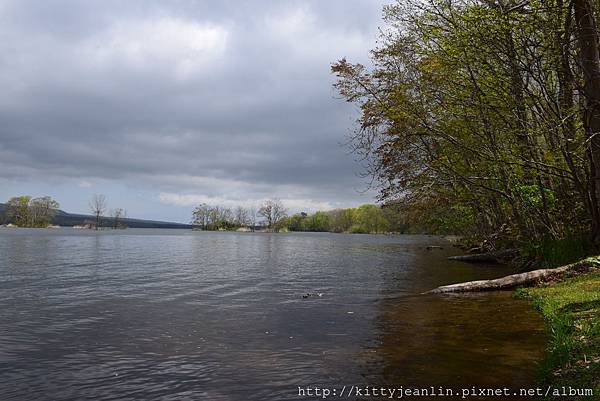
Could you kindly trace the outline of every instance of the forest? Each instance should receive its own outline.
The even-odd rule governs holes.
[[[514,0],[498,1],[476,0],[400,1],[384,9],[385,24],[376,48],[371,51],[371,65],[361,65],[342,58],[330,67],[337,78],[334,86],[342,98],[358,106],[361,112],[349,142],[379,189],[379,201],[400,211],[411,227],[428,227],[429,232],[465,234],[493,248],[498,246],[541,247],[545,244],[576,243],[578,247],[596,247],[600,240],[600,68],[598,32],[600,2],[588,0]]]

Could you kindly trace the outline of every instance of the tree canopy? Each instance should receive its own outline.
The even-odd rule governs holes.
[[[561,238],[577,233],[588,233],[595,241],[600,238],[600,80],[597,21],[600,3],[589,0],[491,0],[428,0],[399,2],[384,9],[385,26],[378,47],[371,52],[373,64],[371,68],[342,59],[331,66],[338,79],[334,86],[346,101],[359,104],[361,114],[351,140],[353,150],[363,158],[368,173],[376,178],[381,201],[403,209],[409,221],[459,233],[473,233],[483,238],[500,233],[514,241],[538,241]]]
[[[20,227],[47,227],[59,208],[59,204],[49,196],[34,198],[30,196],[19,196],[10,198],[7,203],[7,217],[10,222]]]

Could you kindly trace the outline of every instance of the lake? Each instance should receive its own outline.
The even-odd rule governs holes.
[[[445,259],[460,252],[440,237],[297,233],[276,234],[260,233],[196,232],[185,230],[132,229],[100,232],[65,229],[0,229],[0,400],[112,400],[119,399],[284,400],[317,399],[299,396],[299,387],[379,386],[534,387],[546,343],[542,320],[527,301],[513,300],[511,292],[495,292],[472,295],[418,295],[439,285],[468,280],[498,277],[512,272],[508,267],[472,265]],[[426,245],[441,245],[443,249],[425,250]],[[322,293],[303,299],[303,293]]]

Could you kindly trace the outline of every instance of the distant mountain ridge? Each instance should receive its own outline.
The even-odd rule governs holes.
[[[188,224],[140,219],[124,218],[118,220],[130,228],[166,228],[187,229],[191,229],[192,225]],[[85,224],[86,222],[95,221],[95,217],[91,215],[68,213],[62,210],[58,210],[51,223],[55,225],[72,227],[72,226]],[[0,221],[3,220],[6,215],[7,205],[3,203],[0,203]],[[101,226],[110,227],[112,224],[110,217],[103,216],[101,220]]]

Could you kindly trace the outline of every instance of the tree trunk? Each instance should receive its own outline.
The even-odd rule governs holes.
[[[559,92],[560,116],[563,123],[561,128],[564,138],[561,152],[570,172],[574,185],[589,216],[592,221],[597,209],[592,203],[589,185],[585,177],[580,177],[579,169],[574,160],[574,156],[576,148],[575,140],[576,136],[575,107],[574,93],[575,83],[575,78],[571,67],[570,50],[573,24],[572,17],[572,5],[567,6],[565,9],[563,0],[558,0],[558,5],[559,19],[563,21],[561,31],[560,27],[556,29],[557,35],[556,39],[557,57],[557,72],[559,84]],[[563,189],[564,194],[568,193],[568,189]],[[562,195],[565,199],[568,195]]]
[[[579,57],[584,77],[583,96],[585,100],[584,119],[583,123],[589,143],[588,157],[590,162],[591,188],[591,195],[593,204],[592,223],[592,236],[595,241],[600,240],[600,217],[598,201],[600,197],[600,52],[598,40],[598,29],[594,15],[592,0],[573,0],[577,30],[577,37],[579,45]]]
[[[457,293],[455,292],[477,292],[509,289],[521,286],[526,286],[553,279],[560,279],[570,274],[586,272],[596,269],[600,266],[600,259],[596,258],[588,258],[579,262],[553,269],[542,269],[529,272],[511,275],[496,279],[474,281],[442,286],[436,288],[423,294]]]

